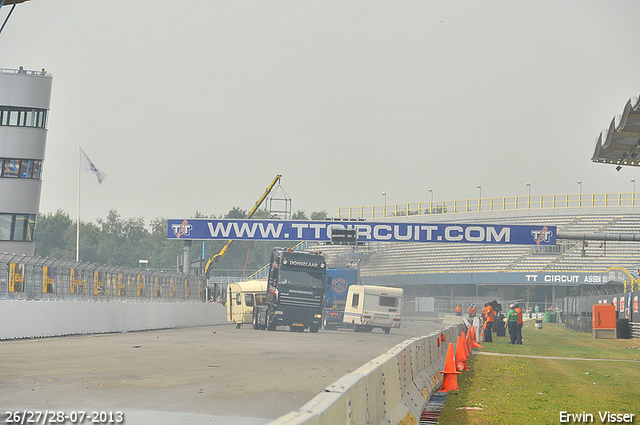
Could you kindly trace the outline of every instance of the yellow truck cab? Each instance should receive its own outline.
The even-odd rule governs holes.
[[[265,304],[267,281],[266,279],[259,279],[227,284],[227,319],[229,323],[234,323],[238,329],[244,324],[252,324],[253,310],[256,305],[260,306]]]
[[[374,328],[381,328],[386,334],[390,333],[391,328],[400,328],[401,322],[401,314],[403,303],[403,289],[399,288],[367,285],[353,285],[349,287],[345,307],[343,322],[352,326],[355,332],[369,332]]]

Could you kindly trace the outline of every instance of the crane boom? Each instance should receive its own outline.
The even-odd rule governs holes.
[[[213,264],[220,262],[229,249],[232,244],[234,240],[227,240],[219,252],[209,259],[205,267],[205,277],[209,278],[212,268]],[[250,219],[260,207],[261,205],[276,185],[280,180],[282,176],[278,174],[267,188],[251,210],[245,215],[244,219]]]

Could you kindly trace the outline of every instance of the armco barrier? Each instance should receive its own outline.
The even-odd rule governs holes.
[[[424,407],[433,393],[441,385],[442,377],[440,373],[444,368],[448,343],[455,340],[463,330],[463,324],[456,324],[436,333],[407,340],[395,346],[387,352],[374,359],[353,372],[343,376],[299,409],[272,421],[269,425],[324,425],[347,424],[351,425],[417,423]]]

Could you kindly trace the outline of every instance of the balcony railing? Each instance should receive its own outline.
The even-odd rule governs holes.
[[[352,207],[341,207],[338,214],[340,218],[359,218],[363,219],[420,215],[490,211],[500,211],[538,209],[550,209],[596,207],[609,207],[638,206],[640,202],[638,193],[601,193],[599,194],[577,194],[503,197],[499,198],[481,198],[447,201],[410,203],[386,205],[379,205]]]

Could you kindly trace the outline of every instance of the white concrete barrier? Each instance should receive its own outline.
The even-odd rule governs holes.
[[[351,373],[344,376],[336,381],[298,410],[289,413],[271,422],[270,425],[315,425],[348,424],[352,425],[418,423],[424,407],[435,390],[440,387],[442,380],[440,372],[444,368],[448,343],[454,342],[463,329],[464,324],[458,324],[449,327],[442,331],[422,337],[413,338],[405,341]]]
[[[443,325],[451,325],[461,323],[463,322],[463,316],[459,316],[455,314],[444,313]]]
[[[226,311],[224,305],[213,303],[128,303],[112,302],[0,300],[0,340],[7,339],[115,332],[200,326],[226,323]]]

